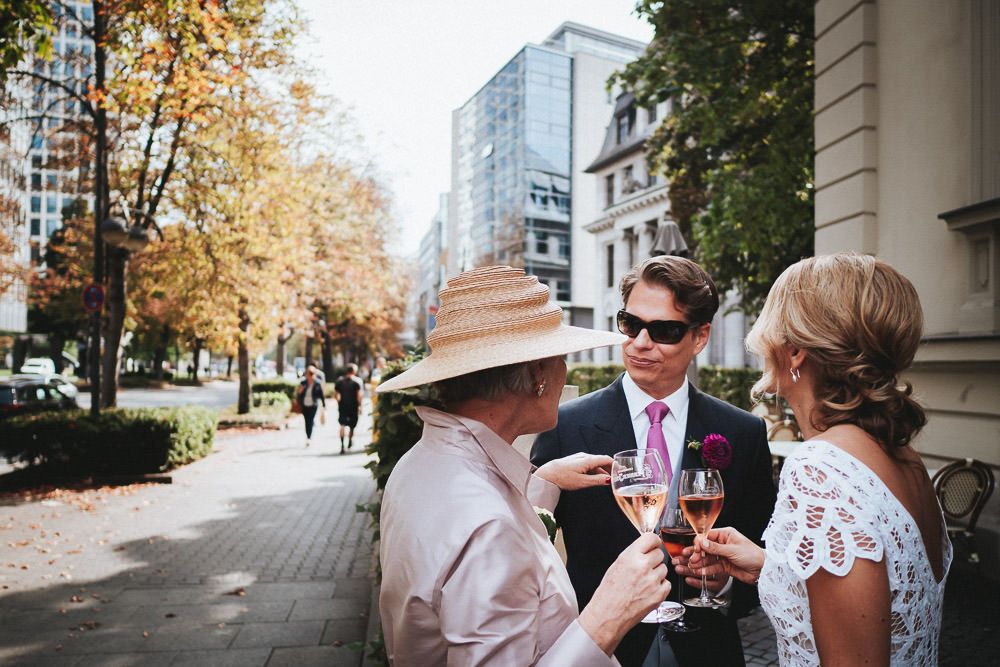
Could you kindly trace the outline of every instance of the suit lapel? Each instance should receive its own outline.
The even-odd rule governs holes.
[[[709,427],[706,422],[710,419],[710,415],[705,414],[705,407],[704,395],[691,383],[689,391],[689,401],[687,422],[685,432],[682,462],[682,469],[697,468],[703,467],[700,456],[696,451],[687,447],[687,443],[693,440],[702,441],[709,431]]]
[[[619,376],[613,383],[601,391],[600,401],[593,407],[592,418],[580,425],[580,433],[587,451],[592,454],[601,454],[612,456],[617,452],[636,448],[633,429],[622,385],[622,376]]]

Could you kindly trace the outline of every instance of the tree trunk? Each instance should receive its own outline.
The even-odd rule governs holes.
[[[307,367],[313,363],[313,351],[314,337],[306,337],[305,342],[305,366]]]
[[[12,364],[11,369],[13,373],[19,372],[21,367],[24,363],[29,353],[30,338],[25,336],[15,337],[12,355]]]
[[[237,410],[238,414],[247,414],[250,410],[250,369],[248,343],[249,338],[250,318],[245,309],[241,309],[239,315],[239,323],[240,332],[238,344],[238,362],[239,384],[238,403]]]
[[[192,378],[195,382],[199,382],[200,360],[200,354],[203,348],[204,341],[200,338],[195,339],[195,345],[193,355],[193,373]]]
[[[285,355],[285,346],[292,334],[291,330],[286,336],[285,331],[285,324],[283,321],[279,328],[279,332],[277,337],[276,356],[276,373],[278,377],[283,377],[286,362]]]
[[[227,358],[227,367],[226,374],[227,380],[231,378],[231,373],[233,360],[233,356],[229,355]]]
[[[121,358],[121,341],[123,332],[125,315],[125,274],[128,255],[128,251],[121,248],[108,248],[108,265],[109,265],[106,326],[104,339],[106,344],[103,353],[101,373],[102,377],[101,398],[101,405],[106,408],[115,407]]]
[[[107,137],[107,119],[105,105],[99,100],[94,104],[95,160],[94,201],[94,261],[93,280],[95,284],[102,285],[104,276],[104,243],[100,232],[107,209],[108,180]],[[88,368],[90,375],[91,398],[90,415],[97,418],[102,403],[101,386],[101,350],[102,318],[100,309],[91,314],[90,342]],[[106,57],[105,48],[106,8],[103,3],[95,0],[93,30],[95,75],[94,90],[100,97],[105,94],[105,75]]]
[[[55,367],[56,373],[62,373],[65,365],[62,354],[65,341],[62,333],[51,333],[48,338],[49,342],[49,355]]]
[[[89,377],[89,373],[88,362],[90,354],[87,342],[81,343],[78,339],[77,343],[78,357],[78,365],[76,371],[76,377],[79,379],[84,379]]]
[[[328,329],[324,328],[321,335],[321,350],[323,370],[325,377],[332,381],[334,377],[335,370],[333,362],[332,343],[332,339]]]
[[[157,380],[163,380],[164,375],[163,366],[168,353],[168,346],[171,334],[171,330],[169,324],[164,324],[160,334],[158,342],[154,350],[154,358],[153,362],[154,368],[153,377]]]

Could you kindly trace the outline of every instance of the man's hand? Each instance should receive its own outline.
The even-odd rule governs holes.
[[[610,468],[613,461],[611,457],[602,455],[594,455],[583,453],[577,453],[572,455],[550,461],[537,469],[534,474],[558,486],[561,490],[568,491],[598,486],[611,485]]]

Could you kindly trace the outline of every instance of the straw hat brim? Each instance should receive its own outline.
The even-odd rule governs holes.
[[[618,332],[602,331],[566,325],[562,325],[558,328],[545,333],[511,334],[495,338],[489,343],[470,341],[468,345],[452,346],[440,352],[434,352],[406,371],[378,385],[376,392],[380,393],[414,387],[491,368],[563,355],[599,347],[619,345],[628,338]]]

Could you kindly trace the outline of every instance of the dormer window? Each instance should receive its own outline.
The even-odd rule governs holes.
[[[616,144],[622,144],[631,136],[635,123],[635,107],[631,106],[616,118]]]

